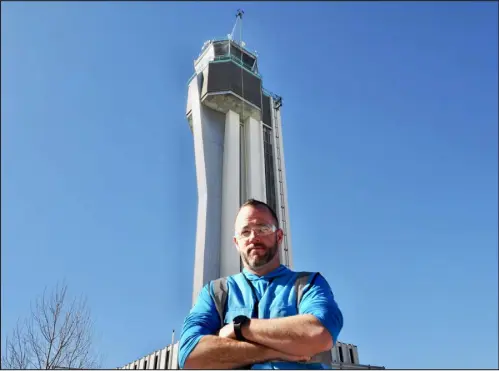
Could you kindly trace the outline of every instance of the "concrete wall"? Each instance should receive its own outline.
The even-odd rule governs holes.
[[[215,55],[213,45],[209,45],[203,52],[194,62],[195,72],[199,73],[208,65],[210,61],[214,60]]]
[[[332,355],[333,363],[357,364],[360,364],[357,347],[355,345],[337,342],[336,346],[332,349]],[[343,356],[343,360],[341,360],[340,353],[340,348]],[[352,357],[353,354],[353,359]]]
[[[179,343],[176,343],[171,346],[172,349],[171,354],[171,361],[169,367],[169,369],[178,369],[178,359]]]
[[[193,290],[193,304],[205,283],[220,277],[220,260],[222,204],[223,154],[225,132],[225,115],[212,110],[200,103],[199,93],[201,75],[192,80],[188,90],[192,108],[191,113],[194,144],[196,175],[198,190],[198,205]]]

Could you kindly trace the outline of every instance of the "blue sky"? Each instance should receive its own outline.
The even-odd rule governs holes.
[[[244,7],[243,37],[250,49],[257,50],[265,87],[283,96],[283,125],[295,270],[319,270],[329,280],[346,320],[339,340],[358,345],[361,362],[396,368],[497,368],[498,352],[498,4],[493,2],[421,3],[157,3],[153,2],[31,3],[2,3],[1,219],[2,343],[18,317],[28,314],[30,300],[65,278],[73,295],[86,294],[95,322],[97,347],[103,353],[104,367],[117,367],[169,344],[172,329],[179,331],[191,304],[197,201],[192,135],[185,120],[186,84],[193,71],[193,62],[205,40],[230,33],[236,8]]]

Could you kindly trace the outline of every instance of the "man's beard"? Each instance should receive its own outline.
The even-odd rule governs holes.
[[[243,252],[241,254],[242,260],[252,269],[256,269],[260,268],[270,262],[276,255],[278,251],[277,237],[274,245],[266,249],[265,253],[262,255],[255,255],[250,258],[249,255],[251,248],[247,253]],[[258,244],[253,247],[266,247],[262,244]]]

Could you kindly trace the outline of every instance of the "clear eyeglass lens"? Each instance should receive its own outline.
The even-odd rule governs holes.
[[[263,226],[258,226],[251,228],[246,228],[236,235],[240,236],[238,237],[246,238],[250,237],[252,231],[253,232],[255,236],[256,235],[264,236],[274,232],[275,228],[271,225],[261,225]]]

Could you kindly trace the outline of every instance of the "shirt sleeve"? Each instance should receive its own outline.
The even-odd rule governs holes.
[[[179,348],[178,363],[180,368],[184,368],[186,359],[196,346],[201,338],[206,335],[213,335],[221,328],[220,319],[215,304],[210,294],[210,286],[206,285],[201,291],[195,304],[185,319],[184,322],[179,344]]]
[[[315,316],[329,332],[333,340],[333,344],[336,344],[339,334],[343,326],[343,316],[335,300],[331,289],[325,278],[324,278],[318,273],[313,282],[304,287],[304,293],[299,306],[299,314],[311,314]],[[313,276],[311,278],[313,281]]]

